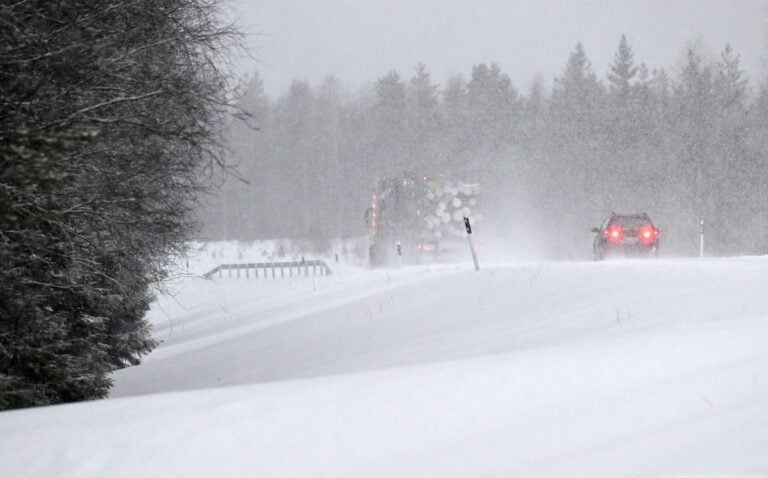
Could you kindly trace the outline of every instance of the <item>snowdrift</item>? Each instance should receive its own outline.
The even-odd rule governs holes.
[[[762,257],[713,260],[616,261],[605,263],[539,263],[495,265],[474,273],[469,264],[376,271],[343,266],[328,277],[269,281],[249,279],[183,279],[173,295],[161,298],[150,313],[157,337],[164,342],[142,365],[117,372],[111,400],[0,413],[0,458],[4,476],[628,476],[667,474],[768,474],[768,293],[768,260]]]

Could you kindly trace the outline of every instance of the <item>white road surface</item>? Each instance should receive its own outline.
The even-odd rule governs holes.
[[[487,264],[476,274],[470,264],[371,271],[345,268],[328,277],[276,280],[224,278],[213,280],[185,279],[176,284],[174,296],[161,297],[149,314],[162,345],[139,366],[116,372],[112,398],[101,401],[0,413],[0,474],[4,477],[148,477],[549,476],[768,475],[768,257],[724,259],[670,259],[592,263],[545,263]]]

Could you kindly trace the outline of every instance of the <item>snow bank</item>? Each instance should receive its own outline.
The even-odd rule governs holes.
[[[0,414],[0,458],[4,476],[575,476],[638,476],[680,474],[768,474],[768,295],[768,260],[760,257],[702,261],[679,260],[512,264],[487,267],[477,275],[466,265],[369,272],[352,268],[327,278],[258,282],[252,279],[184,280],[174,297],[161,299],[150,315],[164,344],[142,365],[116,373],[115,399]]]

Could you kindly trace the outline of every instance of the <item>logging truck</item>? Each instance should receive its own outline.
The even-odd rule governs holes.
[[[470,218],[473,224],[482,219],[476,211],[479,203],[479,184],[420,176],[405,175],[397,177],[384,177],[376,179],[371,196],[371,202],[365,216],[369,240],[369,262],[372,267],[395,265],[400,263],[409,264],[437,261],[451,256],[462,243],[465,234],[464,217]]]

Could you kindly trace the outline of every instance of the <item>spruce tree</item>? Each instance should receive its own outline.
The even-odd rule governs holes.
[[[314,215],[310,205],[314,200],[314,175],[316,158],[312,138],[316,122],[313,116],[315,97],[310,85],[305,81],[294,81],[286,94],[277,100],[273,114],[272,134],[274,139],[274,157],[269,159],[274,166],[276,184],[290,184],[292,194],[277,194],[274,205],[285,217],[289,217],[291,221],[280,221],[274,231],[275,237],[306,238]]]
[[[406,89],[407,99],[409,143],[410,155],[413,159],[414,172],[423,175],[435,175],[444,173],[440,158],[440,151],[437,144],[437,137],[440,120],[438,110],[439,100],[437,92],[439,86],[432,83],[431,77],[424,64],[420,63],[417,67],[415,74],[409,82]]]
[[[757,254],[768,254],[768,81],[764,80],[761,86],[756,100],[749,109],[749,139],[748,147],[754,170],[750,183],[752,193],[751,204],[755,222],[753,241],[753,246]]]
[[[508,75],[502,72],[500,67],[495,62],[490,65],[482,64],[473,66],[471,78],[467,85],[468,93],[468,107],[471,118],[470,127],[473,131],[473,135],[477,140],[476,148],[486,148],[498,154],[512,142],[520,109],[519,96]]]
[[[714,138],[711,164],[712,192],[714,196],[711,223],[722,227],[712,227],[712,240],[713,250],[720,253],[755,253],[754,238],[750,237],[756,227],[747,228],[749,232],[725,226],[731,221],[743,224],[755,223],[759,215],[751,199],[758,189],[749,186],[752,177],[757,173],[754,162],[747,152],[749,129],[747,106],[747,93],[748,83],[740,66],[740,57],[733,50],[730,45],[726,45],[715,68],[712,87],[717,116],[713,129]]]
[[[110,385],[109,371],[135,363],[154,346],[145,315],[155,287],[167,277],[170,258],[182,251],[193,226],[191,212],[204,166],[222,162],[219,124],[223,112],[227,109],[228,78],[219,68],[222,48],[232,43],[235,34],[221,23],[215,3],[193,0],[94,2],[83,0],[66,0],[58,2],[15,2],[0,8],[0,21],[4,25],[0,48],[0,161],[0,255],[3,265],[0,276],[0,409],[105,397]]]
[[[444,132],[442,153],[445,158],[446,170],[453,171],[460,175],[463,167],[465,155],[471,144],[471,132],[467,126],[470,120],[467,87],[466,81],[461,76],[453,76],[447,80],[445,88],[442,93],[443,100],[441,109],[445,123]]]
[[[689,234],[695,234],[700,219],[707,221],[713,214],[713,203],[715,199],[711,193],[713,182],[713,145],[715,120],[718,114],[715,101],[711,68],[703,64],[702,58],[692,50],[688,50],[686,62],[681,72],[679,80],[673,87],[673,125],[675,136],[672,143],[676,161],[674,174],[681,179],[681,187],[675,188],[679,195],[677,199],[679,204],[688,206],[687,220],[679,223],[687,228]]]
[[[579,42],[569,57],[563,74],[555,79],[552,97],[553,106],[571,119],[585,119],[593,112],[602,106],[603,89],[591,67],[591,65],[582,46]]]
[[[373,120],[372,124],[373,128],[373,167],[379,171],[376,175],[388,175],[393,176],[402,174],[408,170],[413,161],[408,147],[406,87],[396,70],[391,72],[377,80],[374,86],[375,90],[375,102],[372,109]]]
[[[575,209],[583,204],[591,209],[589,213],[599,215],[610,209],[612,191],[608,190],[612,185],[614,163],[606,163],[602,151],[606,130],[604,126],[605,92],[592,69],[583,46],[579,43],[569,57],[562,75],[555,79],[552,93],[549,129],[546,142],[548,150],[547,166],[550,170],[551,182],[548,189],[562,191],[560,196],[542,198],[542,204],[546,201],[551,209],[563,211],[565,217],[564,228],[568,231],[564,236],[579,234],[581,227],[576,219],[579,214]],[[604,185],[600,199],[607,204],[602,204],[591,197],[589,192],[592,184]],[[560,244],[555,249],[568,249]]]
[[[614,60],[609,67],[608,79],[610,91],[613,97],[619,105],[625,107],[629,104],[632,86],[632,81],[637,73],[638,69],[634,64],[633,59],[634,55],[627,41],[626,36],[622,34],[618,48],[614,56]]]

